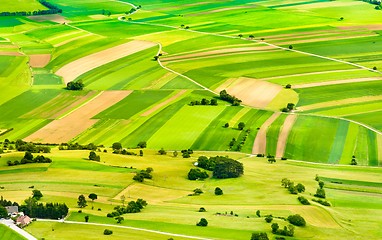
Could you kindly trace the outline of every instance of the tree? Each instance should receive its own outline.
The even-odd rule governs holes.
[[[272,223],[271,227],[272,231],[272,233],[276,233],[278,231],[279,227],[278,223]]]
[[[87,221],[88,223],[89,217],[87,214],[84,218],[86,223]]]
[[[355,157],[354,155],[351,161],[351,165],[357,165],[357,162]]]
[[[139,152],[139,156],[143,156],[143,151],[142,148]]]
[[[176,157],[178,156],[178,152],[176,150],[173,152],[173,156]]]
[[[257,210],[256,213],[257,216],[260,217],[261,217],[261,215],[260,210]]]
[[[292,224],[296,226],[306,226],[306,222],[304,218],[298,214],[294,214],[296,215],[292,215],[288,216],[287,220]]]
[[[225,123],[224,127],[227,128],[229,127],[229,123]]]
[[[323,181],[319,181],[319,184],[318,182],[320,189],[324,189],[323,188],[325,184]]]
[[[124,219],[124,217],[120,216],[116,217],[115,219],[119,225]]]
[[[215,189],[215,195],[223,195],[223,192],[221,188],[217,187]]]
[[[162,148],[157,152],[161,155],[165,155],[168,153]]]
[[[112,144],[112,148],[115,152],[116,149],[118,151],[122,149],[122,144],[118,142],[116,142]]]
[[[114,232],[112,230],[106,229],[104,231],[104,235],[110,235]]]
[[[254,35],[250,34],[252,35],[249,35],[249,38],[252,39],[254,38]]]
[[[147,146],[147,145],[146,141],[142,141],[138,143],[137,146],[139,148],[146,148]]]
[[[285,87],[287,89],[289,89],[293,86],[291,84],[287,84]]]
[[[303,184],[299,183],[298,183],[295,187],[298,192],[300,193],[305,192],[305,186]]]
[[[293,46],[291,45],[289,45],[289,49],[293,49]]]
[[[38,190],[36,189],[32,191],[33,195],[32,198],[36,199],[37,201],[41,199],[43,196],[43,194]]]
[[[209,176],[206,171],[202,171],[199,169],[193,168],[192,170],[191,168],[188,174],[188,179],[191,180],[195,180],[200,179],[202,180],[208,178]]]
[[[241,34],[239,34],[238,37],[241,38],[244,36]]]
[[[245,126],[245,123],[244,122],[240,122],[238,125],[238,129],[241,130],[243,130]]]
[[[266,232],[259,232],[255,233],[252,233],[251,240],[269,240],[269,239]]]
[[[292,182],[288,179],[287,178],[283,178],[281,181],[281,185],[286,188],[290,188],[288,187],[290,186]]]
[[[4,218],[8,217],[8,213],[6,209],[1,204],[0,206],[0,219],[3,218]]]
[[[89,197],[92,201],[92,209],[93,207],[94,200],[98,199],[97,198],[97,194],[93,193],[92,193],[90,195],[89,193],[88,199]]]
[[[77,203],[79,208],[83,208],[87,206],[87,202],[84,195],[79,195]]]
[[[79,81],[74,81],[76,82],[72,81],[67,83],[67,89],[70,90],[75,90],[75,91],[79,90],[83,90],[84,86],[83,82],[81,81],[83,80],[77,80]]]
[[[200,226],[205,227],[208,225],[208,221],[204,218],[199,219],[201,220],[196,224],[196,226]]]
[[[316,194],[314,194],[315,197],[324,198],[326,198],[325,190],[323,188],[319,188],[316,190]]]
[[[89,154],[89,158],[88,156],[89,160],[95,160],[97,156],[95,152],[93,151],[92,150]]]
[[[273,216],[271,215],[267,215],[269,216],[266,216],[265,220],[267,223],[271,223],[273,219]]]

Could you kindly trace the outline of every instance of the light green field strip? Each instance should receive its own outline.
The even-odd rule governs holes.
[[[377,139],[377,144],[378,158],[379,162],[378,160],[378,166],[382,166],[382,135],[378,134],[376,135]]]
[[[0,223],[0,239],[13,240],[25,240],[28,239],[24,237],[15,231],[13,230],[4,223]]]
[[[382,100],[382,96],[363,96],[365,97],[351,98],[350,98],[339,100],[330,101],[318,103],[307,105],[300,107],[298,107],[298,110],[302,111],[306,111],[316,109],[329,107],[334,106],[338,106],[348,104],[358,103],[362,102],[377,101]]]
[[[247,114],[251,109],[249,108],[242,108],[239,112],[232,117],[233,118],[228,122],[230,126],[235,126],[243,116]]]
[[[362,82],[381,81],[382,79],[382,77],[377,77],[375,78],[366,78],[352,79],[340,80],[330,81],[318,83],[309,83],[305,84],[293,85],[294,90],[295,89],[306,88],[323,86],[334,85],[352,83]]]
[[[275,156],[277,151],[277,147],[281,130],[283,126],[285,123],[287,116],[286,114],[282,114],[271,124],[267,130],[266,135],[266,152],[267,156],[269,154],[273,156]]]
[[[344,117],[351,116],[356,114],[371,113],[380,111],[382,107],[382,101],[371,101],[369,102],[361,102],[343,105],[339,106],[335,106],[324,108],[317,109],[315,110],[309,111],[309,113],[313,113],[321,115],[334,116],[339,116]]]
[[[162,146],[166,149],[186,149],[190,147],[198,137],[204,130],[212,122],[214,118],[220,114],[225,108],[224,106],[185,106],[181,109],[170,119],[147,141],[148,145],[152,148],[156,148],[160,149]]]
[[[65,83],[72,81],[81,75],[93,69],[126,56],[146,49],[151,47],[155,45],[153,43],[135,40],[124,44],[101,51],[87,56],[74,61],[64,66],[55,72],[56,74],[64,78]]]
[[[269,118],[264,123],[260,128],[260,130],[258,131],[253,145],[252,154],[266,154],[266,140],[267,132],[269,127],[281,114],[280,112],[276,112]]]
[[[298,94],[294,91],[290,89],[286,89],[284,87],[273,99],[266,107],[266,109],[272,110],[274,111],[278,111],[285,107],[287,103],[294,103],[295,105],[297,104],[299,99]]]
[[[275,157],[278,158],[280,158],[284,156],[286,146],[288,137],[291,130],[292,130],[293,126],[297,119],[298,115],[296,114],[291,114],[287,116],[281,128],[278,138],[277,144]]]
[[[357,163],[360,165],[368,165],[369,159],[369,147],[368,142],[367,129],[366,128],[358,127],[360,128],[359,131],[357,138],[357,144],[354,153],[355,157],[356,155]]]

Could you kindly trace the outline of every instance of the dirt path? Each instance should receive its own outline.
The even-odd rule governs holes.
[[[158,234],[169,236],[179,237],[192,239],[205,240],[213,240],[208,238],[192,236],[188,235],[178,234],[160,231],[153,230],[140,228],[133,227],[120,225],[108,224],[94,223],[86,222],[66,221],[57,220],[43,219],[37,219],[37,221],[54,222],[61,222],[64,224],[74,224],[91,225],[107,227],[121,228],[133,230],[138,231],[148,232]]]
[[[293,85],[293,89],[297,89],[315,87],[324,86],[335,85],[351,83],[367,82],[374,81],[381,81],[382,79],[382,77],[370,77],[368,78],[363,78],[351,79],[339,80],[323,82],[309,83],[305,84]]]
[[[181,91],[177,93],[177,94],[162,102],[156,105],[152,108],[140,115],[143,117],[148,116],[164,106],[177,99],[181,96],[185,94],[188,91],[186,90],[181,90]]]
[[[66,85],[69,82],[74,80],[81,75],[93,69],[127,56],[146,49],[154,46],[157,44],[145,41],[134,40],[127,43],[120,45],[98,52],[84,57],[76,60],[64,66],[57,71],[56,74],[63,77]]]
[[[280,112],[275,112],[271,117],[267,119],[261,127],[256,136],[253,147],[252,152],[252,154],[266,154],[266,134],[269,127],[281,114]]]
[[[131,93],[131,91],[105,91],[107,92],[102,92],[92,99],[76,109],[59,119],[53,121],[29,136],[23,140],[28,141],[46,143],[56,143],[56,144],[68,142],[75,137],[93,125],[99,120],[95,119],[90,119],[94,116],[106,109],[115,104],[123,99]]]
[[[276,158],[279,158],[284,157],[287,141],[290,131],[291,131],[294,124],[297,119],[298,116],[296,114],[292,114],[287,116],[281,129],[279,134],[278,139],[276,153]]]

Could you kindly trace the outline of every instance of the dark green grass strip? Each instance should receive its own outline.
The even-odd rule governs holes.
[[[376,136],[376,133],[368,129],[367,135],[368,149],[368,156],[369,160],[368,165],[371,166],[378,166],[378,148]]]
[[[158,91],[154,91],[148,90],[150,91],[135,91],[121,101],[104,111],[96,115],[94,118],[99,119],[128,119],[136,114],[141,111],[142,111],[152,105],[159,102],[173,92],[169,90],[165,91],[164,90]]]
[[[345,121],[340,121],[337,130],[336,135],[334,139],[329,157],[328,162],[328,163],[333,164],[338,164],[341,158],[344,148],[348,130],[349,126],[349,122]]]
[[[321,176],[319,177],[321,181],[338,184],[353,185],[357,186],[374,187],[382,188],[382,182],[377,182],[361,181],[345,179],[336,178],[322,177]]]
[[[228,149],[229,142],[233,137],[237,138],[239,131],[232,128],[225,128],[223,127],[225,123],[229,122],[232,117],[236,115],[243,107],[233,107],[229,106],[222,113],[217,116],[203,132],[193,144],[191,148],[195,150],[224,150]]]
[[[0,106],[0,121],[5,121],[17,118],[35,109],[45,103],[49,101],[60,94],[64,90],[49,89],[51,90],[30,90],[19,95]]]

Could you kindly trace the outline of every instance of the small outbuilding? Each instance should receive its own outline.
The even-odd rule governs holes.
[[[24,227],[28,225],[29,223],[30,225],[31,219],[31,218],[27,216],[21,216],[19,217],[18,217],[16,221],[16,225],[18,225],[20,227]]]

